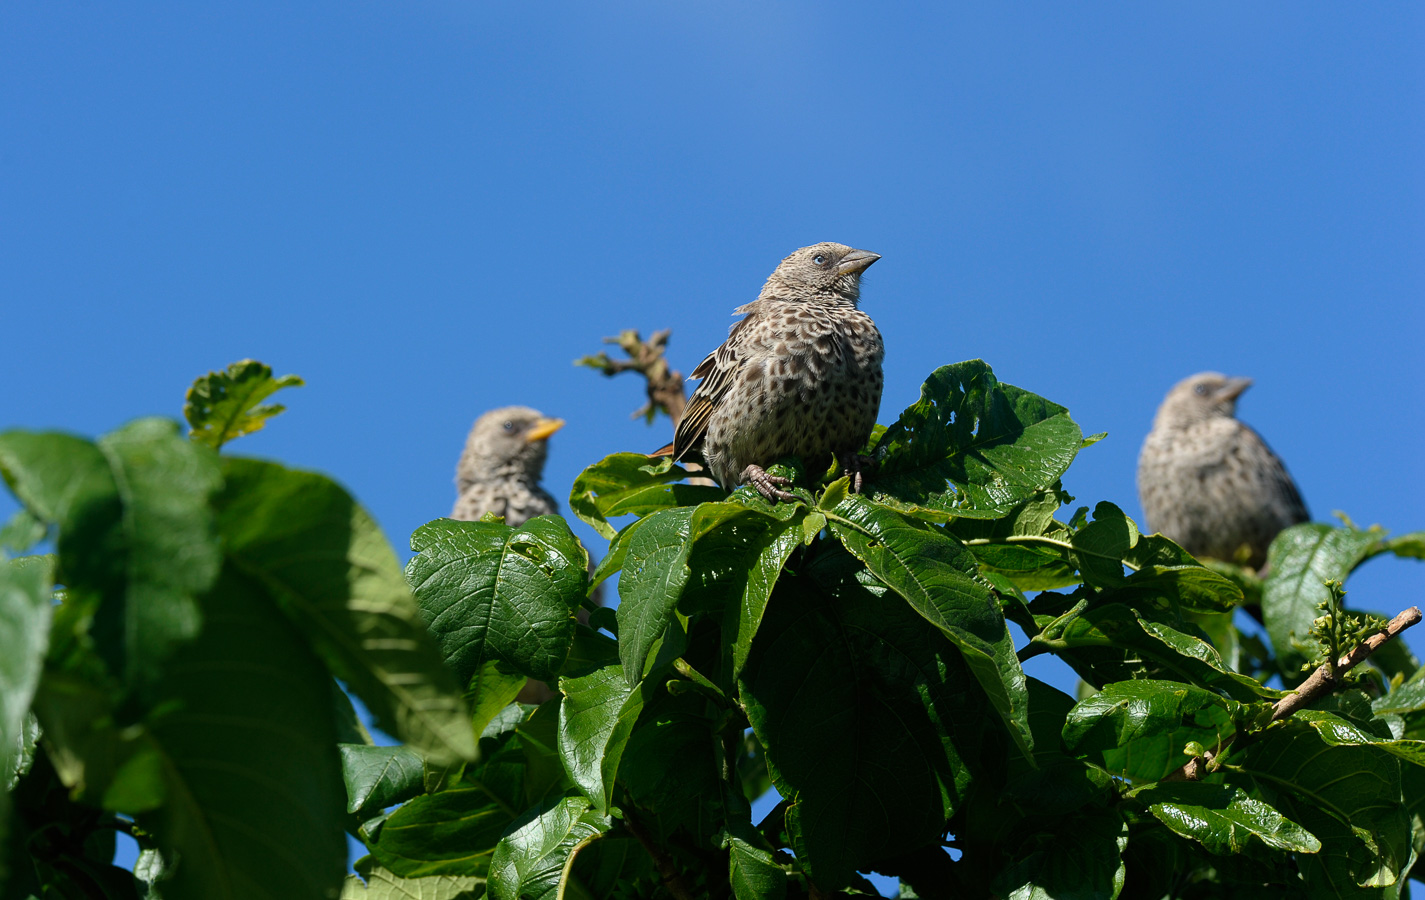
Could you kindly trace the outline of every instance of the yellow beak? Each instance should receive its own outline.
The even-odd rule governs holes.
[[[525,434],[525,439],[529,442],[546,439],[565,425],[564,419],[552,418],[541,418]]]

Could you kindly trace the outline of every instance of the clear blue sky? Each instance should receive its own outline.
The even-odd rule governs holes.
[[[628,420],[642,398],[632,376],[611,382],[569,363],[623,328],[673,328],[672,361],[686,372],[725,336],[732,308],[751,299],[774,264],[796,246],[832,239],[883,254],[864,282],[863,305],[885,334],[887,383],[880,421],[891,422],[936,365],[981,356],[1005,379],[1067,405],[1086,431],[1110,433],[1071,469],[1066,486],[1084,503],[1110,499],[1137,517],[1134,460],[1160,397],[1180,377],[1208,368],[1256,378],[1239,411],[1285,458],[1318,520],[1337,509],[1397,531],[1425,528],[1422,480],[1425,314],[1425,10],[1413,4],[955,4],[371,2],[203,4],[10,0],[0,7],[0,425],[99,433],[141,414],[177,415],[192,377],[247,356],[308,379],[270,429],[232,448],[334,473],[372,510],[400,551],[413,528],[450,510],[453,466],[469,424],[484,408],[522,402],[569,421],[553,440],[546,484],[561,499],[580,468],[610,452],[660,446],[670,432]],[[1381,559],[1353,579],[1352,601],[1391,612],[1422,600],[1425,566]]]

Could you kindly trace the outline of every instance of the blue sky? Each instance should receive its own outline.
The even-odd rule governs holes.
[[[1137,517],[1134,460],[1157,403],[1172,382],[1205,368],[1256,378],[1239,411],[1285,458],[1317,520],[1337,509],[1399,532],[1425,528],[1421,479],[1425,258],[1425,10],[1408,4],[959,4],[368,2],[201,4],[9,0],[0,9],[0,349],[0,425],[100,433],[141,414],[177,415],[192,377],[247,356],[308,379],[272,427],[232,448],[335,474],[371,509],[401,552],[415,527],[450,510],[454,463],[471,420],[490,406],[525,403],[569,421],[553,440],[546,485],[562,498],[580,468],[614,451],[655,448],[670,434],[628,419],[642,398],[631,376],[611,382],[569,363],[623,328],[673,328],[672,361],[686,373],[725,336],[732,308],[751,299],[776,262],[798,246],[833,239],[884,255],[865,279],[862,307],[878,321],[888,348],[881,422],[892,421],[936,365],[983,356],[1002,378],[1067,405],[1086,431],[1110,434],[1075,463],[1066,485],[1086,505],[1107,498]],[[1352,580],[1352,602],[1393,612],[1420,600],[1425,567],[1380,559]]]

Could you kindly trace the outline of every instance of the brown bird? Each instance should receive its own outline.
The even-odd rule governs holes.
[[[795,499],[782,488],[790,480],[767,474],[764,467],[785,456],[799,456],[810,471],[827,466],[833,454],[852,476],[852,490],[861,489],[863,460],[858,456],[875,425],[882,389],[883,339],[870,317],[857,308],[861,275],[880,255],[835,243],[822,243],[796,250],[776,267],[756,300],[735,310],[746,316],[731,327],[729,337],[693,371],[692,377],[702,379],[677,427],[673,444],[658,453],[671,452],[676,460],[698,451],[719,484],[729,490],[748,482],[770,501]]]
[[[564,420],[546,417],[532,408],[515,406],[491,410],[480,416],[472,428],[457,466],[456,478],[458,497],[450,518],[474,522],[489,512],[503,517],[507,525],[518,527],[535,516],[557,512],[557,504],[553,497],[539,485],[547,453],[547,438],[564,425]]]
[[[1242,559],[1253,569],[1262,568],[1270,542],[1283,529],[1310,519],[1295,483],[1280,460],[1254,430],[1234,417],[1237,399],[1253,382],[1206,371],[1181,381],[1166,395],[1140,453],[1137,479],[1140,498],[1150,530],[1160,532],[1196,556],[1230,561]]]

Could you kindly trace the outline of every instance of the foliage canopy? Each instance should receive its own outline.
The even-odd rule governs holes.
[[[140,420],[94,441],[57,433],[0,433],[0,473],[25,509],[0,532],[0,547],[22,555],[49,538],[55,552],[0,561],[0,893],[0,897],[205,898],[779,898],[875,895],[863,872],[900,876],[903,897],[1401,897],[1425,837],[1425,673],[1398,640],[1296,707],[1267,681],[1297,686],[1304,670],[1380,629],[1343,611],[1338,582],[1372,555],[1425,556],[1425,536],[1311,523],[1285,531],[1271,547],[1271,577],[1199,562],[1106,502],[1071,510],[1061,479],[1086,440],[1063,406],[999,381],[981,360],[941,367],[925,382],[920,399],[871,440],[877,468],[866,495],[785,459],[798,501],[771,506],[749,488],[731,493],[684,483],[683,468],[622,453],[593,464],[574,483],[569,507],[612,542],[597,570],[562,518],[544,516],[520,526],[438,519],[417,530],[405,571],[368,514],[329,477],[215,451],[281,410],[256,404],[295,380],[248,360],[199,380],[189,394],[190,440],[170,420]],[[1055,654],[1083,679],[1077,699],[1024,674],[1023,661]],[[577,618],[594,585],[618,572],[619,607]],[[401,744],[377,747],[358,721],[337,678]],[[536,708],[512,702],[528,677],[557,682],[562,695]],[[133,873],[112,866],[115,831],[132,833],[143,850]],[[347,876],[344,832],[360,837],[369,852]],[[750,804],[775,786],[781,802],[755,823]],[[1263,629],[1237,627],[1241,609],[1259,615]]]

